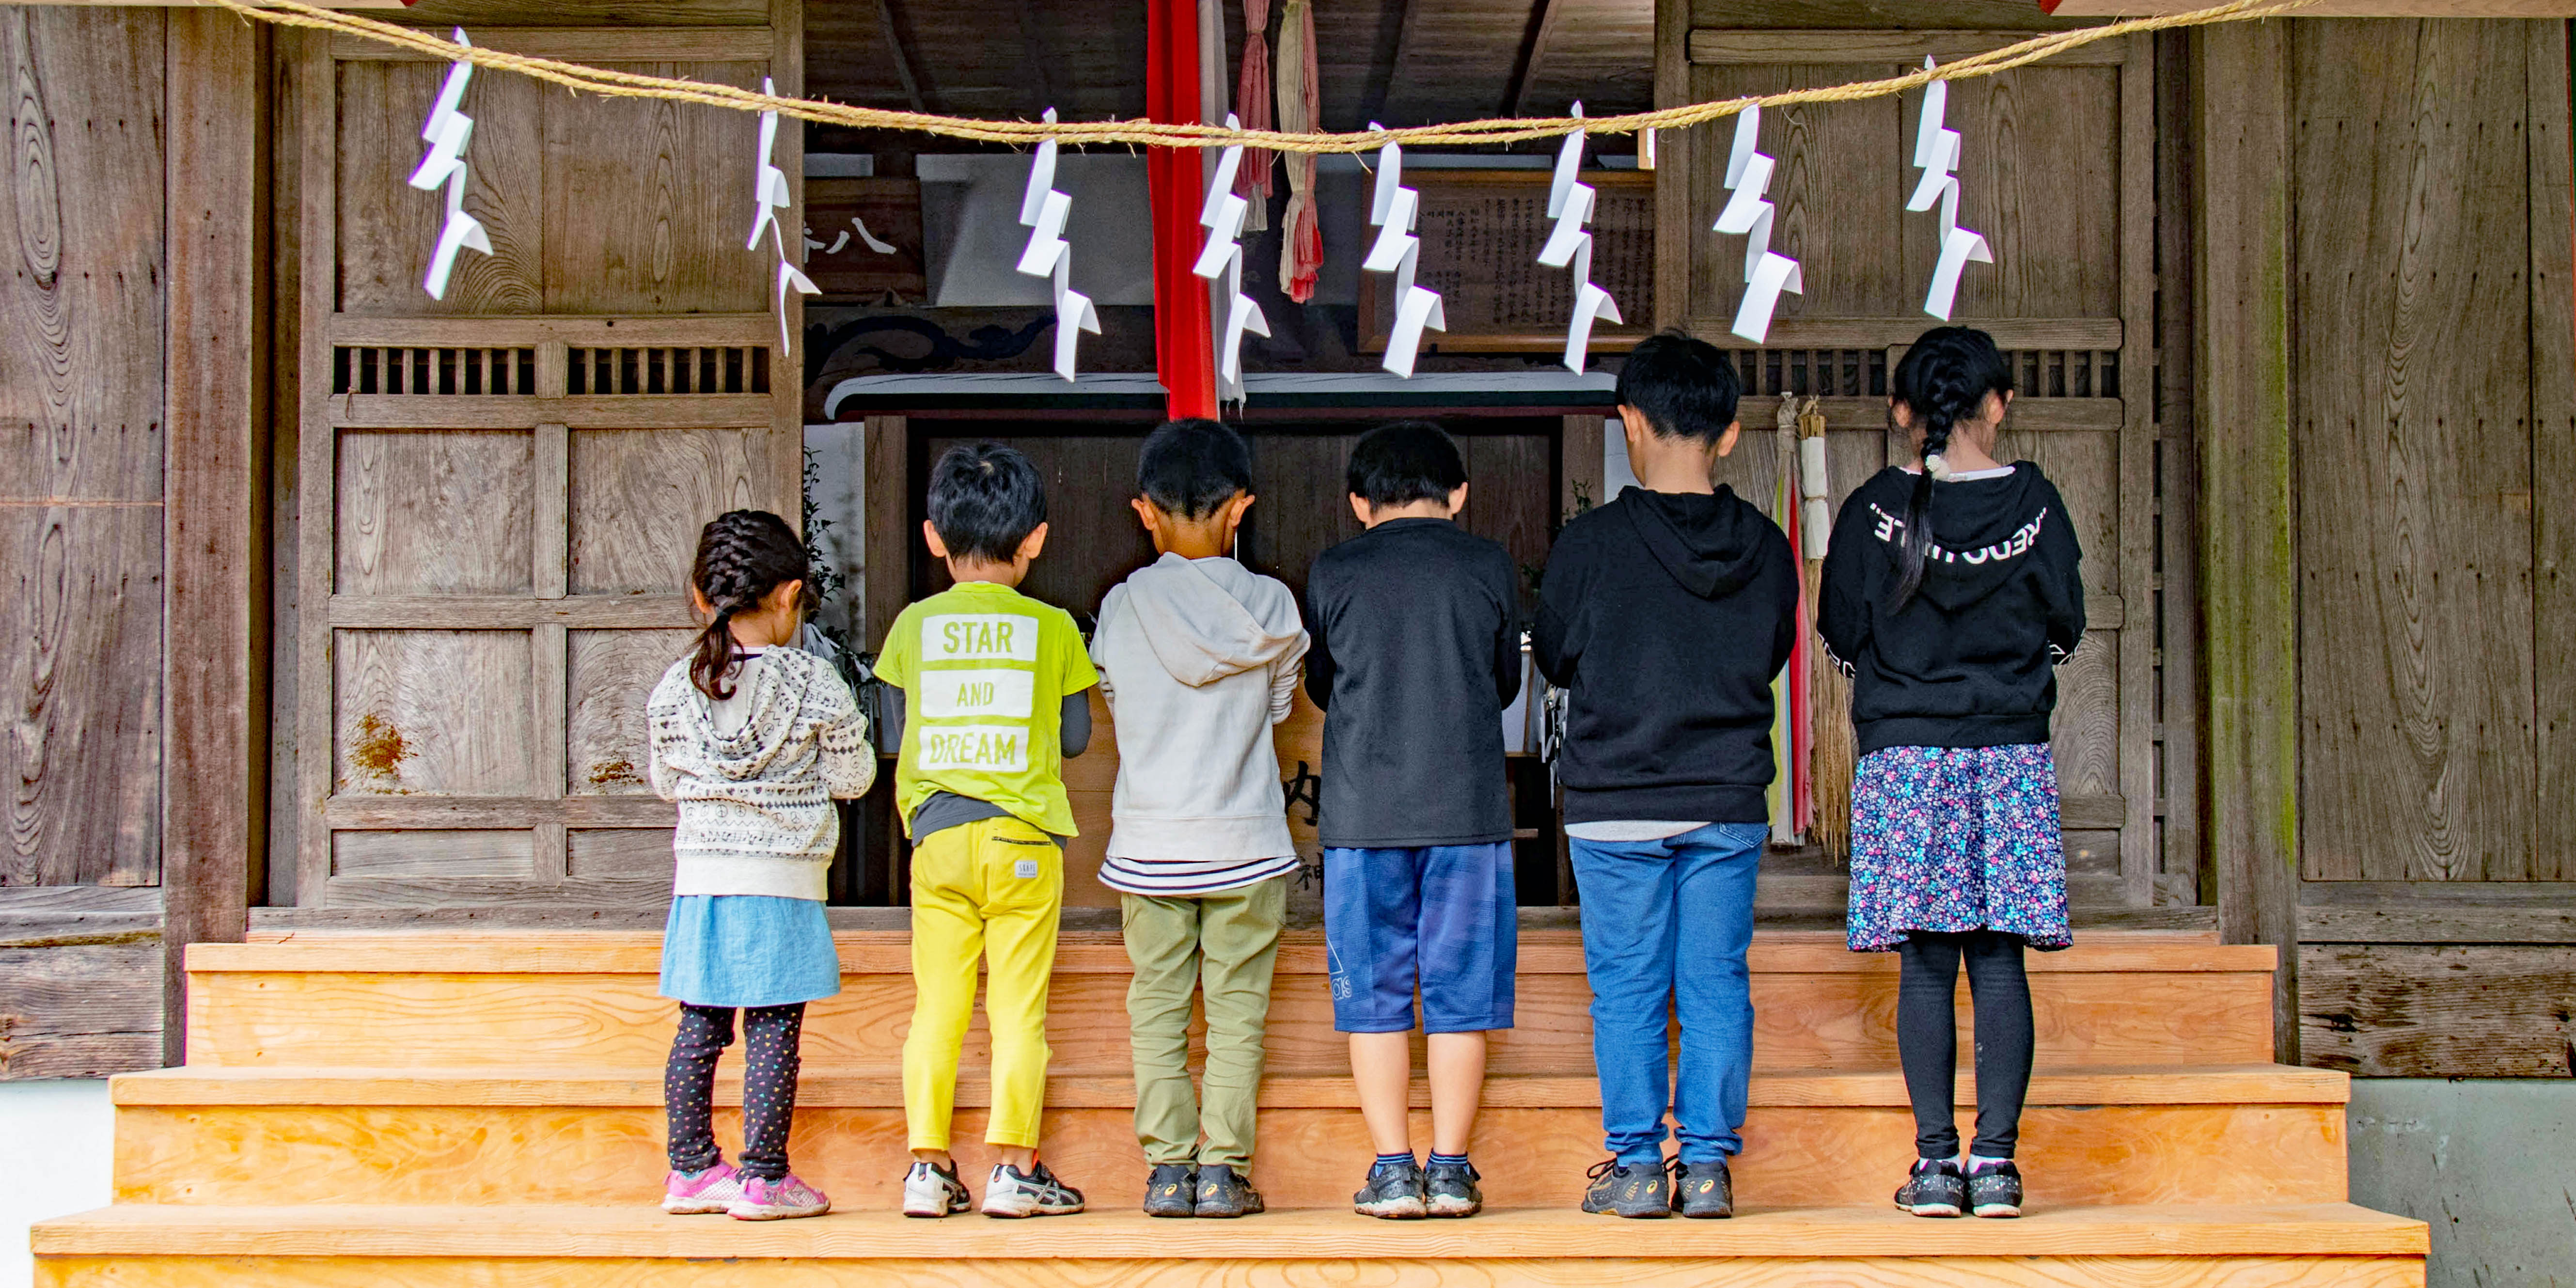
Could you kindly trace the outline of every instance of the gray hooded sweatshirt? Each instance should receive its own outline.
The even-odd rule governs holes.
[[[1290,714],[1308,641],[1293,594],[1278,580],[1251,572],[1230,558],[1187,559],[1168,552],[1108,592],[1090,648],[1112,716],[1119,758],[1103,883],[1130,893],[1161,895],[1205,894],[1247,885],[1294,870],[1296,860],[1270,728]]]

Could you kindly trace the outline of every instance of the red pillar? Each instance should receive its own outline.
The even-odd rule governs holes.
[[[1202,246],[1198,220],[1203,186],[1200,153],[1194,149],[1148,148],[1147,157],[1153,229],[1157,367],[1171,417],[1215,417],[1218,406],[1206,284],[1190,271]],[[1200,80],[1197,0],[1149,0],[1147,108],[1151,120],[1167,123],[1194,123],[1200,121]]]

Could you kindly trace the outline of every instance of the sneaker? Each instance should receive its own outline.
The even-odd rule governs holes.
[[[1977,1217],[2004,1218],[2019,1217],[2022,1213],[2023,1191],[2022,1179],[2014,1163],[2007,1160],[1990,1167],[1982,1168],[1966,1176],[1966,1189],[1970,1209]]]
[[[1411,1219],[1424,1217],[1428,1211],[1424,1175],[1420,1165],[1409,1158],[1403,1161],[1372,1165],[1364,1186],[1354,1197],[1354,1210],[1360,1214],[1387,1219]]]
[[[972,1206],[971,1194],[963,1184],[952,1160],[948,1168],[941,1168],[930,1162],[915,1160],[905,1177],[903,1211],[907,1217],[936,1218],[968,1211]]]
[[[660,1208],[667,1214],[719,1214],[728,1212],[732,1204],[743,1196],[743,1176],[731,1165],[719,1162],[695,1173],[669,1172],[666,1178],[666,1189]]]
[[[1232,1218],[1265,1212],[1266,1205],[1261,1195],[1249,1185],[1248,1179],[1237,1174],[1232,1165],[1204,1165],[1197,1171],[1195,1215],[1202,1218]]]
[[[1586,1213],[1614,1213],[1620,1217],[1646,1219],[1668,1217],[1672,1211],[1665,1172],[1661,1167],[1650,1165],[1621,1165],[1615,1157],[1594,1165],[1587,1174],[1590,1181],[1581,1204]]]
[[[759,1221],[819,1216],[829,1211],[831,1205],[827,1196],[791,1174],[775,1181],[754,1177],[746,1178],[743,1185],[743,1195],[728,1208],[729,1214],[737,1220]]]
[[[1956,1164],[1949,1160],[1924,1160],[1917,1163],[1904,1185],[1896,1192],[1895,1203],[1899,1208],[1921,1217],[1957,1217],[1963,1215],[1967,1194],[1967,1182]]]
[[[1482,1196],[1477,1183],[1482,1177],[1472,1164],[1434,1163],[1424,1169],[1426,1211],[1430,1217],[1453,1218],[1473,1216],[1481,1210]]]
[[[1676,1157],[1669,1165],[1672,1210],[1686,1218],[1703,1219],[1727,1218],[1732,1216],[1731,1172],[1724,1161],[1698,1165],[1687,1164]]]
[[[996,1164],[989,1176],[985,1198],[980,1209],[986,1216],[1011,1219],[1079,1213],[1084,1210],[1084,1199],[1079,1191],[1063,1183],[1053,1175],[1042,1161],[1037,1161],[1029,1173],[1005,1164]]]
[[[1150,1167],[1143,1212],[1150,1217],[1183,1218],[1196,1216],[1196,1195],[1200,1180],[1198,1170],[1187,1164],[1155,1164]]]

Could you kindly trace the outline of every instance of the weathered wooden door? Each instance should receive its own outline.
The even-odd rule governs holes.
[[[2156,488],[2153,44],[2135,36],[2087,46],[2037,66],[1951,84],[1947,124],[1964,135],[1960,222],[1985,233],[1998,262],[1969,266],[1953,316],[1992,333],[2015,367],[2019,393],[1998,454],[2038,462],[2064,494],[2082,542],[2090,628],[2085,644],[2061,671],[2055,736],[2073,898],[2094,907],[2194,902],[2195,846],[2179,836],[2168,846],[2158,767],[2167,731],[2188,737],[2188,722],[2159,719]],[[1667,142],[1658,180],[1658,321],[1683,326],[1736,355],[1747,381],[1746,446],[1729,463],[1730,483],[1766,501],[1778,475],[1768,436],[1780,392],[1824,395],[1836,501],[1891,460],[1884,405],[1887,374],[1907,343],[1937,321],[1921,311],[1939,236],[1934,216],[1903,209],[1919,173],[1909,165],[1921,94],[1769,110],[1761,123],[1761,148],[1778,162],[1767,195],[1778,206],[1772,248],[1802,261],[1806,293],[1784,297],[1764,348],[1730,334],[1742,286],[1742,240],[1709,231],[1729,194],[1723,182],[1732,121]],[[1706,101],[1886,76],[2010,43],[2030,32],[1747,29],[1717,0],[1661,0],[1657,102]],[[1839,876],[1821,871],[1808,878],[1814,903],[1839,905]]]
[[[440,197],[404,185],[421,149],[417,130],[447,68],[355,38],[305,37],[291,67],[282,131],[297,142],[280,185],[299,205],[300,345],[293,881],[273,901],[325,907],[643,905],[667,894],[671,811],[644,784],[643,700],[692,627],[684,583],[698,528],[721,510],[752,505],[797,515],[801,382],[770,309],[771,251],[742,249],[752,217],[756,117],[694,105],[573,95],[506,72],[478,73],[462,102],[472,118],[470,210],[488,227],[495,254],[463,256],[443,303],[419,285],[444,212]],[[794,92],[800,80],[799,9],[698,3],[671,11],[696,26],[469,27],[478,44],[617,68]],[[802,151],[795,128],[782,131],[775,161],[795,176]],[[604,8],[575,4],[554,20],[607,19]]]

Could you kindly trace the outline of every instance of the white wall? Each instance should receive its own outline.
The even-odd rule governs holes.
[[[0,1082],[0,1194],[0,1285],[17,1288],[33,1281],[27,1229],[32,1222],[107,1205],[111,1201],[112,1111],[105,1080],[63,1081]]]

